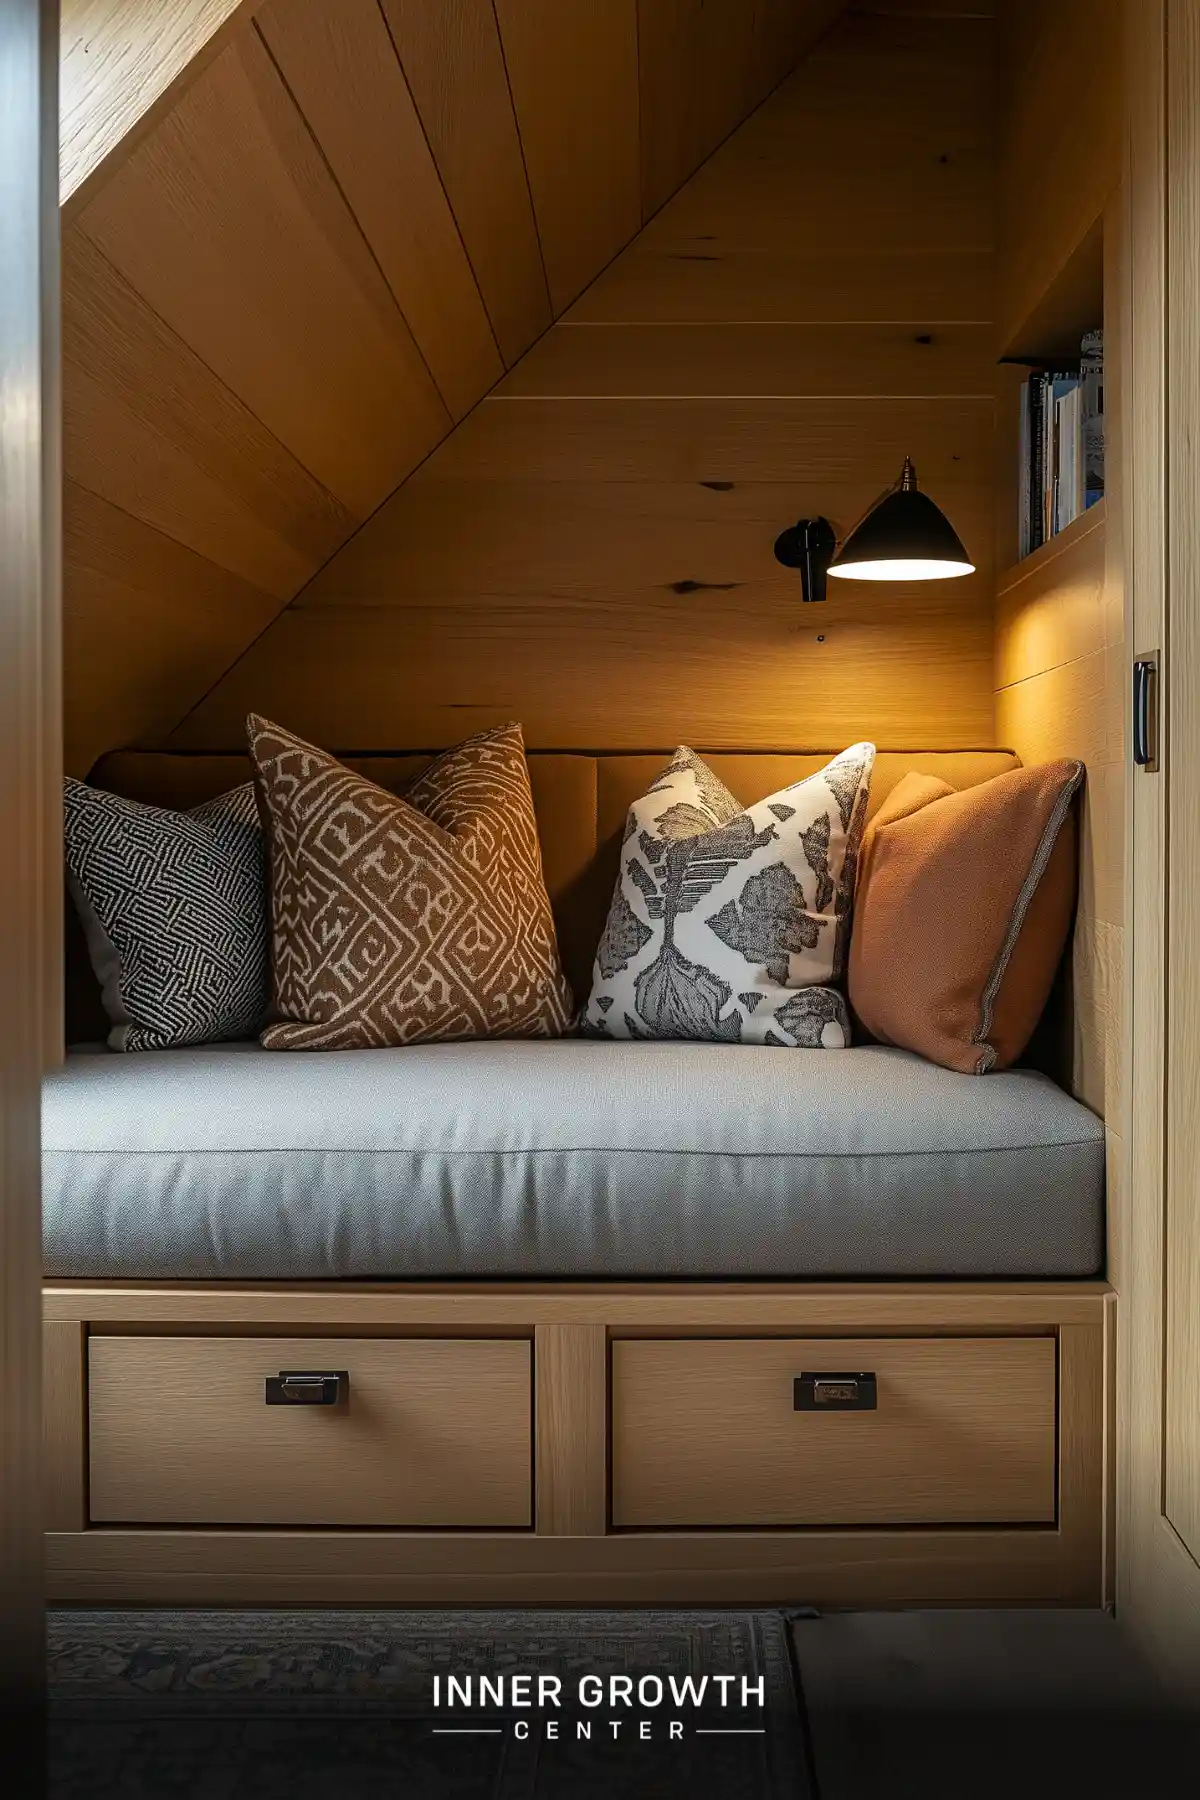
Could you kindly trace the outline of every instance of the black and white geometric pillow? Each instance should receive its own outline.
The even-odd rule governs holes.
[[[128,1051],[162,1049],[253,1035],[261,1024],[268,998],[269,965],[263,843],[253,785],[248,784],[186,812],[139,804],[68,779],[64,784],[65,844],[68,883],[81,918],[91,958],[111,1023],[110,1047]]]
[[[679,1038],[793,1047],[840,1048],[850,1044],[849,1016],[842,996],[831,986],[844,972],[856,865],[866,814],[875,746],[860,742],[829,763],[823,770],[744,809],[696,754],[683,746],[658,781],[629,809],[616,888],[595,962],[591,994],[581,1027],[586,1034],[618,1038]]]

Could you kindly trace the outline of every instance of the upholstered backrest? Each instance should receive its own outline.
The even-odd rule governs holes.
[[[587,996],[596,944],[602,930],[616,874],[620,841],[628,806],[645,791],[673,754],[666,749],[635,754],[531,752],[529,759],[547,882],[554,909],[565,968],[578,997]],[[249,779],[249,763],[244,756],[129,751],[103,757],[89,777],[94,785],[133,799],[180,808],[196,805]],[[881,751],[876,758],[871,787],[872,813],[910,769],[937,775],[956,788],[967,788],[1019,765],[1017,756],[1006,750]],[[701,752],[716,774],[747,805],[822,768],[837,749],[745,753]],[[428,754],[346,756],[346,763],[392,792],[402,792],[429,761]],[[68,955],[68,1025],[69,1040],[98,1034],[87,1030],[81,1005],[79,944]]]

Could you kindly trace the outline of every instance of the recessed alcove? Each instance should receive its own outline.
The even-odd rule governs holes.
[[[578,753],[569,794],[592,806],[589,845],[614,848],[625,806],[602,819],[603,770],[689,744],[733,763],[873,740],[883,752],[1086,763],[1074,938],[1032,1059],[1103,1120],[1120,1154],[1125,822],[1119,57],[1114,1],[768,0],[765,5],[537,0],[270,0],[209,8],[204,31],[164,36],[154,70],[67,44],[72,89],[64,160],[65,762],[81,778],[168,758],[197,777],[240,779],[248,712],[375,769],[517,719],[535,758]],[[148,1511],[131,1438],[119,1382],[107,1387],[99,1456],[121,1473],[120,1504],[91,1517],[83,1418],[87,1338],[165,1346],[188,1396],[204,1393],[206,1335],[232,1339],[230,1366],[307,1337],[350,1359],[355,1340],[399,1338],[521,1341],[515,1410],[534,1432],[514,1501],[478,1517],[511,1534],[460,1541],[423,1511],[321,1512],[324,1595],[410,1596],[737,1599],[811,1581],[830,1602],[1106,1599],[1103,1407],[1112,1316],[1104,1269],[1077,1281],[556,1283],[247,1283],[232,1304],[217,1283],[56,1284],[48,1312],[56,1426],[55,1579],[71,1597],[287,1597],[291,1548],[223,1495],[193,1517],[218,1527],[173,1564],[171,1483]],[[939,1447],[934,1502],[919,1457],[893,1510],[721,1497],[705,1518],[674,1492],[656,1421],[679,1416],[703,1336],[730,1416],[796,1340],[869,1345],[886,1336],[898,1380],[932,1380],[961,1421],[1014,1376],[988,1467],[1020,1455],[982,1498],[962,1444]],[[1026,559],[1017,561],[1017,387],[1028,366],[1069,356],[1095,326],[1109,333],[1109,496]],[[838,582],[813,606],[771,547],[796,518],[824,515],[844,537],[908,459],[967,547],[975,570],[955,582]],[[622,1511],[610,1461],[622,1436],[643,1455],[645,1494]],[[872,1477],[843,1444],[831,1461],[833,1491]],[[612,1432],[614,1366],[631,1371]],[[760,1443],[792,1441],[787,1407]],[[89,95],[110,124],[88,132]]]

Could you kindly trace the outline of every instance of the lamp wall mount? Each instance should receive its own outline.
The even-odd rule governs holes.
[[[826,600],[826,575],[837,545],[836,533],[829,520],[823,517],[799,520],[796,525],[785,529],[775,540],[774,553],[777,560],[786,567],[798,569],[801,576],[803,602],[817,602]]]

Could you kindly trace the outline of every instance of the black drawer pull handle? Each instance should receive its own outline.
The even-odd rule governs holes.
[[[331,1406],[348,1397],[349,1376],[347,1371],[281,1371],[278,1376],[267,1377],[265,1381],[265,1404],[270,1405],[292,1405]]]
[[[875,1372],[853,1372],[803,1372],[794,1379],[794,1411],[810,1411],[877,1410],[877,1385]]]

